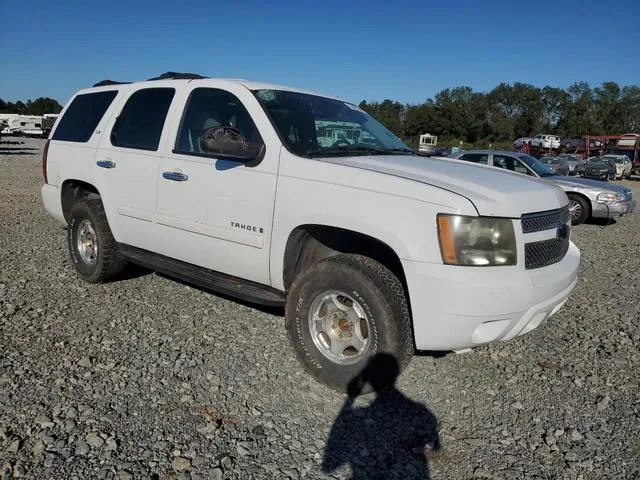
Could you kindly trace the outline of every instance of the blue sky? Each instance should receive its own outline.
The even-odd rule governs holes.
[[[13,101],[49,95],[64,104],[75,91],[103,79],[143,80],[169,70],[280,83],[336,95],[351,101],[392,99],[407,103],[420,103],[442,89],[466,84],[479,91],[488,91],[500,82],[522,81],[539,86],[550,85],[565,88],[575,81],[587,81],[594,86],[606,81],[640,85],[640,0],[584,1],[565,0],[529,2],[464,0],[456,2],[402,1],[288,1],[284,2],[160,1],[43,2],[3,0],[0,11],[4,26],[0,62],[0,98]]]

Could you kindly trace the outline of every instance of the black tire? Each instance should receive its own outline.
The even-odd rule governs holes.
[[[67,233],[68,247],[71,259],[78,274],[81,278],[90,283],[103,283],[117,278],[127,266],[127,261],[118,253],[117,243],[113,237],[105,213],[101,199],[82,199],[73,206],[69,216]],[[94,261],[86,261],[80,252],[78,244],[79,227],[87,220],[95,232],[95,237],[94,241],[98,246]]]
[[[399,373],[404,369],[411,359],[415,349],[413,339],[411,319],[402,284],[392,272],[380,263],[368,257],[357,255],[338,255],[320,261],[294,281],[287,298],[285,310],[285,323],[290,343],[297,357],[308,373],[321,383],[341,392],[350,391],[349,383],[359,375],[374,356],[383,353],[393,356],[397,363]],[[355,363],[344,365],[327,358],[314,342],[309,325],[309,315],[313,300],[326,291],[341,291],[354,298],[370,320],[368,348]],[[359,393],[370,393],[371,385],[360,385]]]
[[[582,196],[569,193],[568,196],[572,205],[575,202],[580,209],[580,214],[575,218],[572,217],[572,225],[578,225],[584,222],[589,217],[590,213],[590,206],[587,200]]]

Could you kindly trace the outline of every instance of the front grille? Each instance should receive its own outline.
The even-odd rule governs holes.
[[[568,235],[564,239],[556,238],[535,242],[525,244],[525,269],[532,269],[544,267],[558,262],[563,259],[567,252],[569,245],[569,238]]]
[[[567,206],[559,209],[548,211],[526,214],[521,217],[522,230],[525,234],[557,228],[560,224],[564,224],[568,222],[570,217],[569,207]]]

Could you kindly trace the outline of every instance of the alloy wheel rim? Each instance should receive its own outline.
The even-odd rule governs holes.
[[[572,200],[569,209],[571,214],[572,220],[579,218],[582,212],[582,210],[581,206],[576,200]]]
[[[340,291],[333,290],[320,293],[313,300],[309,311],[308,322],[310,332],[314,343],[323,356],[335,363],[345,365],[356,363],[366,355],[371,345],[371,324],[361,305],[352,296]]]
[[[77,235],[77,250],[83,262],[90,265],[96,264],[98,252],[97,236],[94,228],[90,221],[85,219],[79,224]]]

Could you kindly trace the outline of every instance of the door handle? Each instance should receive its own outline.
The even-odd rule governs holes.
[[[163,178],[174,181],[186,181],[188,180],[188,176],[180,172],[171,171],[167,171],[162,174]]]
[[[106,168],[108,169],[115,168],[116,165],[115,162],[114,162],[110,160],[101,160],[96,162],[97,165],[102,168]]]

